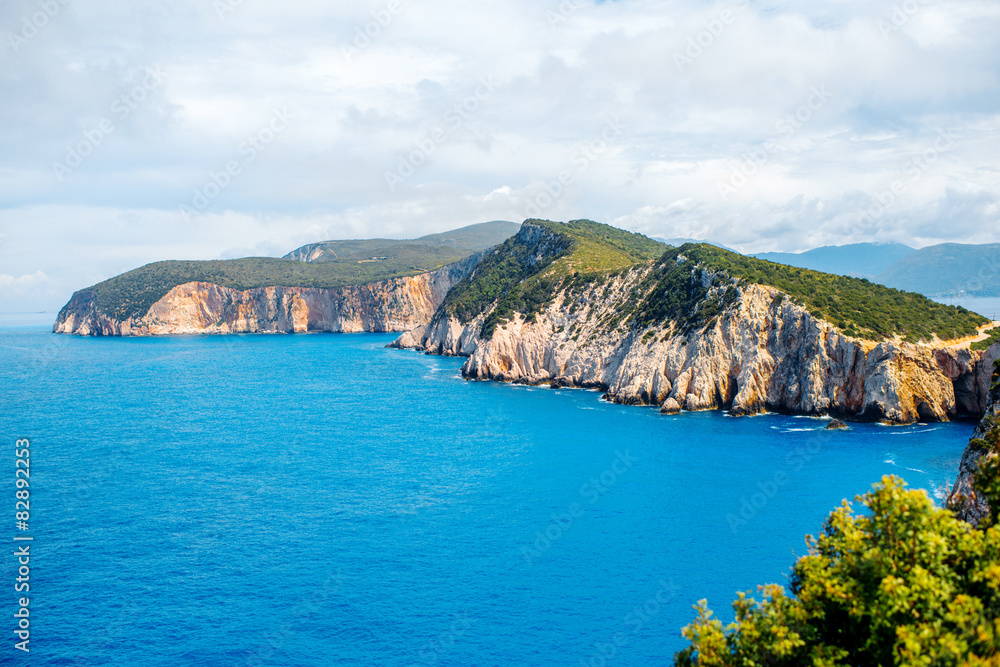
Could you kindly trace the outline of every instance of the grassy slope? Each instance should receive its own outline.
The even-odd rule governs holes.
[[[467,322],[486,311],[496,302],[497,306],[485,320],[482,332],[484,337],[490,337],[497,324],[506,320],[515,312],[520,312],[530,319],[551,299],[557,289],[564,281],[582,277],[593,277],[632,266],[659,256],[667,246],[643,236],[591,221],[580,220],[567,223],[533,220],[529,222],[555,232],[556,241],[544,250],[544,256],[539,260],[540,248],[525,245],[515,238],[509,239],[477,267],[475,274],[456,285],[447,296],[444,307],[461,321]]]
[[[735,288],[717,290],[713,295],[701,282],[701,269],[723,273],[715,278],[715,286],[724,287],[734,278],[743,283],[759,283],[779,288],[815,315],[833,323],[850,335],[876,340],[901,336],[907,340],[951,339],[976,334],[976,328],[987,320],[965,309],[938,304],[918,294],[908,293],[857,279],[786,266],[748,257],[706,244],[687,244],[679,248],[669,248],[648,238],[589,221],[562,223],[533,221],[555,233],[561,240],[542,262],[535,261],[538,250],[510,239],[482,263],[474,275],[454,288],[446,300],[446,308],[465,323],[497,304],[484,323],[483,336],[488,338],[496,326],[518,311],[530,319],[561,289],[568,289],[571,294],[620,270],[659,258],[655,269],[607,324],[610,328],[629,320],[640,328],[677,320],[685,330],[708,324],[738,297]]]
[[[604,274],[633,266],[660,256],[668,246],[640,234],[625,231],[617,228],[587,220],[580,220],[567,223],[560,223],[545,221],[535,221],[546,228],[569,237],[574,243],[569,255],[557,262],[549,273],[554,277],[575,273],[582,275],[595,275]]]

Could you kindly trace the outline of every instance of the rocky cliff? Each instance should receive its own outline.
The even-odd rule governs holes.
[[[912,344],[897,339],[875,342],[848,335],[833,324],[815,316],[776,287],[748,283],[699,265],[688,277],[701,296],[685,310],[642,324],[633,316],[636,303],[657,291],[657,262],[647,262],[582,285],[564,279],[544,305],[527,314],[515,311],[503,318],[495,317],[500,300],[465,322],[454,307],[441,307],[432,321],[402,335],[392,346],[469,357],[461,370],[466,378],[603,389],[608,399],[619,403],[661,406],[662,413],[725,408],[738,416],[771,410],[898,423],[944,420],[960,414],[980,414],[985,407],[988,382],[979,359],[984,353],[951,349],[943,344]],[[539,248],[538,232],[526,224],[521,239]]]
[[[240,290],[203,282],[190,282],[175,287],[142,314],[117,319],[95,307],[94,295],[86,290],[79,291],[61,311],[53,328],[53,332],[97,336],[141,336],[179,334],[338,332],[377,332],[404,331],[429,321],[451,287],[469,273],[481,257],[480,253],[453,264],[424,274],[332,289],[293,287],[268,287]]]
[[[984,369],[989,361],[989,367],[994,369],[991,381],[991,386],[983,416],[961,458],[958,476],[948,498],[948,506],[953,509],[958,517],[975,525],[989,514],[990,509],[986,499],[981,497],[974,488],[973,481],[983,457],[992,458],[998,454],[985,439],[1000,426],[1000,364],[995,364],[1000,355],[1000,344],[995,344],[987,350],[981,362]]]

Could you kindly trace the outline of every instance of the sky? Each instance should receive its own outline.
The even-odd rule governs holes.
[[[401,0],[267,2],[263,0],[142,1],[4,0],[0,16],[0,312],[57,311],[75,290],[152,261],[282,255],[305,243],[338,238],[413,237],[489,220],[592,219],[654,236],[708,239],[745,252],[790,251],[857,242],[899,242],[918,247],[945,242],[1000,242],[1000,4],[994,0],[790,1]]]

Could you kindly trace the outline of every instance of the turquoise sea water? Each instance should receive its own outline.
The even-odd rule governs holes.
[[[823,420],[775,415],[738,419],[716,412],[663,417],[654,409],[609,405],[596,392],[522,387],[460,379],[460,360],[385,349],[388,335],[180,337],[156,339],[83,339],[51,335],[38,323],[8,321],[0,330],[0,432],[6,442],[8,541],[15,534],[13,501],[14,439],[31,437],[32,653],[27,659],[12,652],[12,621],[6,621],[4,664],[65,665],[668,665],[697,599],[704,598],[726,619],[735,591],[784,580],[806,533],[817,533],[827,512],[886,474],[901,474],[913,485],[934,490],[953,477],[972,425],[946,424],[893,428],[859,424],[844,432],[825,432]],[[17,595],[3,582],[0,606],[14,613]],[[0,575],[12,584],[17,564],[6,554]]]

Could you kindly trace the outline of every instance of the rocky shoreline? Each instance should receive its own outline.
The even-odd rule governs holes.
[[[333,289],[277,286],[240,290],[198,281],[176,286],[141,315],[119,320],[99,310],[93,292],[81,289],[59,313],[53,332],[89,336],[146,336],[186,334],[345,332],[404,332],[391,346],[443,355],[468,357],[461,371],[469,379],[601,389],[613,403],[658,406],[663,413],[724,409],[737,416],[771,411],[898,424],[980,416],[986,410],[993,362],[1000,356],[1000,344],[981,352],[951,347],[942,342],[914,344],[895,340],[872,341],[848,335],[776,288],[756,283],[744,283],[704,266],[692,271],[691,280],[703,296],[689,307],[697,315],[710,304],[714,310],[702,319],[662,318],[644,325],[626,316],[655,283],[656,261],[644,262],[586,280],[557,282],[540,306],[526,314],[515,310],[498,319],[498,300],[463,322],[445,297],[464,279],[466,289],[490,261],[505,261],[503,253],[520,247],[529,264],[541,265],[568,252],[566,237],[529,220],[510,242],[429,273]]]
[[[333,289],[293,287],[268,287],[240,290],[202,282],[191,282],[174,287],[140,316],[118,319],[100,311],[95,305],[94,295],[86,290],[78,291],[59,314],[52,332],[88,336],[148,336],[184,334],[273,333],[333,332],[337,333],[405,331],[429,320],[453,285],[469,274],[483,255],[478,254],[428,273]]]
[[[989,516],[990,508],[986,500],[976,493],[973,482],[983,457],[992,458],[998,455],[985,440],[988,434],[1000,425],[1000,364],[993,364],[992,383],[984,412],[970,441],[963,453],[960,463],[958,477],[949,494],[947,502],[948,506],[953,509],[958,517],[974,525],[978,525],[983,518]]]
[[[541,311],[526,317],[518,312],[493,329],[487,339],[481,335],[489,310],[464,323],[443,306],[429,323],[402,334],[391,346],[441,355],[468,357],[461,372],[469,379],[603,389],[608,399],[618,403],[659,406],[663,413],[727,408],[734,416],[773,411],[900,424],[980,415],[985,410],[993,360],[1000,356],[1000,345],[981,352],[938,345],[890,341],[874,342],[848,336],[831,323],[816,317],[775,288],[757,284],[737,285],[728,282],[718,291],[735,289],[735,300],[703,328],[686,328],[679,322],[665,322],[641,329],[619,324],[622,307],[644,284],[653,266],[643,264],[579,291],[561,289]],[[710,285],[715,277],[706,271],[700,278]]]

